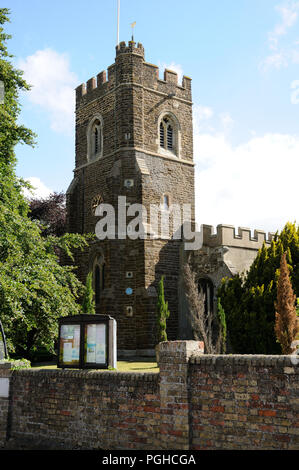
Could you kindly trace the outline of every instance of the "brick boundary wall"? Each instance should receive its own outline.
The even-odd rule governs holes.
[[[28,370],[12,371],[0,363],[0,392],[2,379],[10,379],[9,397],[0,396],[0,448],[19,449],[98,449],[102,450],[131,449],[155,450],[246,449],[299,449],[299,437],[298,356],[245,356],[229,355],[223,356],[203,355],[198,341],[174,341],[160,344],[160,373],[124,373],[101,371],[71,370]]]
[[[299,356],[280,356],[228,355],[226,356],[211,356],[191,357],[190,364],[189,383],[191,396],[192,410],[190,427],[192,428],[192,449],[211,449],[266,450],[299,449],[299,393],[298,372]]]

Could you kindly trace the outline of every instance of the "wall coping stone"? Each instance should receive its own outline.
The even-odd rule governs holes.
[[[204,364],[211,363],[215,365],[227,366],[240,365],[249,365],[261,367],[284,367],[286,366],[294,368],[294,372],[298,374],[299,372],[299,355],[215,355],[209,354],[201,355],[193,354],[190,358],[190,364]]]
[[[29,376],[55,378],[71,379],[74,378],[81,378],[85,380],[91,380],[98,379],[102,382],[107,381],[115,382],[126,381],[158,382],[159,378],[159,373],[143,372],[121,372],[113,371],[109,372],[105,371],[83,370],[66,370],[26,369],[12,371],[12,376]]]

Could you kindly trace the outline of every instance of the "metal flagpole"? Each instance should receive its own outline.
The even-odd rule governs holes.
[[[120,8],[120,0],[117,0],[117,46],[119,43],[119,24]]]

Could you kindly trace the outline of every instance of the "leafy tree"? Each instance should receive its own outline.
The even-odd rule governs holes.
[[[6,8],[0,8],[0,79],[4,84],[5,93],[4,98],[4,105],[0,105],[0,164],[3,163],[6,165],[15,163],[15,159],[14,146],[19,143],[34,145],[35,134],[30,130],[17,122],[20,111],[20,106],[18,100],[20,90],[29,90],[29,86],[22,77],[22,71],[16,70],[11,63],[10,60],[13,56],[8,53],[6,45],[6,41],[12,36],[6,34],[2,25],[9,21],[9,10]]]
[[[60,236],[66,232],[66,214],[65,195],[63,192],[59,193],[53,192],[55,193],[50,194],[48,198],[36,198],[30,199],[29,204],[30,210],[28,214],[31,220],[37,221],[41,229],[43,236],[53,235]]]
[[[95,310],[94,291],[92,285],[92,272],[90,272],[87,277],[86,281],[86,285],[84,291],[82,303],[82,313],[89,314],[96,314]]]
[[[29,186],[15,175],[16,158],[14,152],[14,147],[17,143],[34,144],[34,133],[17,122],[20,111],[18,92],[29,88],[22,76],[22,72],[14,69],[10,62],[5,42],[9,37],[0,26],[0,79],[5,83],[5,98],[4,105],[0,105],[0,316],[6,335],[9,353],[14,353],[22,357],[31,358],[38,348],[43,347],[53,351],[53,347],[58,331],[57,321],[59,317],[79,312],[80,307],[76,301],[81,293],[83,287],[76,277],[71,266],[61,266],[58,261],[57,250],[61,250],[71,257],[73,249],[83,249],[87,244],[87,238],[76,234],[65,234],[61,237],[51,236],[42,239],[40,229],[37,224],[28,218],[29,206],[22,193],[23,186]],[[3,7],[0,11],[0,25],[8,21],[8,10]]]
[[[164,288],[164,276],[162,276],[159,282],[158,294],[157,311],[157,328],[158,332],[157,337],[158,343],[161,342],[167,341],[166,324],[166,322],[170,315],[170,313],[168,309],[168,302],[165,301]]]
[[[293,352],[292,343],[294,341],[299,330],[297,320],[296,309],[295,304],[296,300],[290,280],[288,267],[286,257],[286,253],[284,253],[281,258],[280,271],[277,287],[277,300],[275,303],[276,314],[275,327],[275,333],[278,341],[281,345],[283,355],[284,354],[290,354]]]
[[[283,253],[287,251],[287,258],[290,269],[292,286],[297,296],[299,291],[299,226],[294,223],[287,223],[280,234],[276,234],[268,248],[264,243],[246,276],[238,275],[231,279],[223,280],[219,293],[222,305],[226,313],[227,329],[230,337],[230,341],[234,352],[252,354],[279,354],[282,350],[276,340],[274,329],[275,317],[275,309],[274,305],[277,295],[277,283],[279,274],[280,260]]]

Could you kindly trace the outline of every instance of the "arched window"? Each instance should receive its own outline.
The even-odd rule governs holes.
[[[161,121],[160,126],[160,147],[164,148],[165,144],[165,132],[163,123]]]
[[[95,296],[95,301],[96,305],[99,304],[101,299],[102,293],[105,288],[105,264],[102,259],[96,259],[94,264],[93,277],[94,288]]]
[[[162,207],[164,210],[168,210],[170,206],[170,198],[168,194],[163,194],[162,199]]]
[[[103,121],[101,116],[96,116],[98,117],[93,118],[88,127],[87,132],[87,157],[88,161],[92,161],[97,159],[102,156],[103,152]]]
[[[206,315],[209,312],[213,312],[214,308],[214,286],[211,280],[204,278],[199,280],[198,285],[199,292],[203,293],[205,297],[205,311]]]
[[[179,152],[179,124],[177,118],[172,115],[168,114],[163,116],[159,122],[159,152],[167,154],[173,154],[178,156]]]

